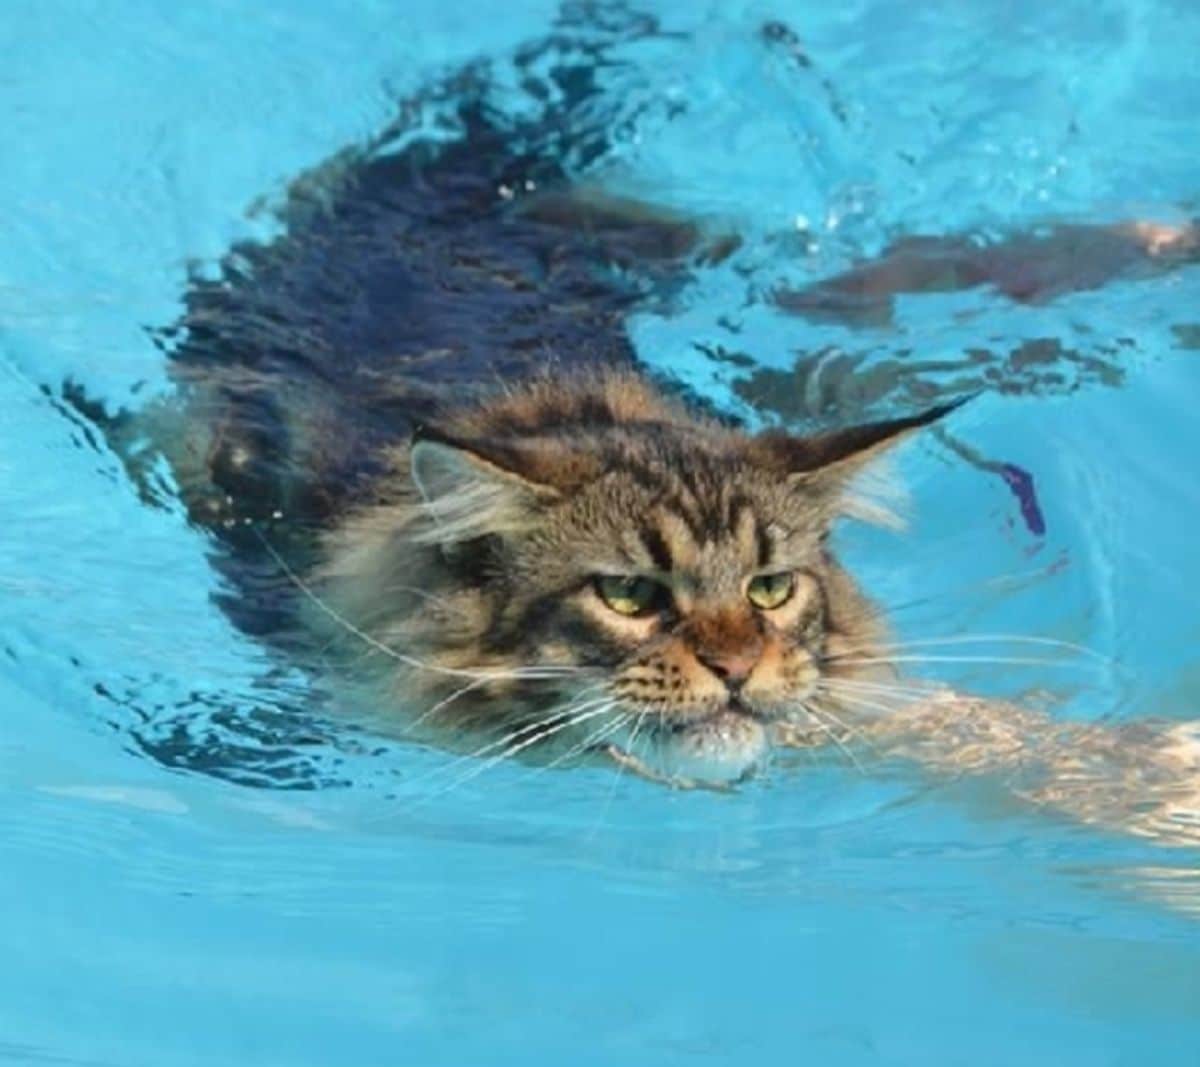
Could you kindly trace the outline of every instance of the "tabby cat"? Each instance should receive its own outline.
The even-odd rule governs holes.
[[[536,380],[485,402],[448,411],[409,446],[393,450],[369,504],[352,511],[325,539],[316,607],[355,644],[370,641],[397,704],[431,708],[423,722],[455,731],[496,731],[516,750],[552,740],[606,753],[674,778],[722,779],[742,775],[761,759],[772,740],[795,729],[831,731],[839,716],[830,688],[837,679],[872,678],[884,653],[882,625],[877,614],[831,552],[828,534],[839,514],[872,512],[850,484],[872,457],[945,410],[805,438],[772,432],[753,436],[692,414],[631,374]],[[385,650],[405,649],[407,659],[398,666]]]
[[[600,195],[578,176],[607,151],[620,108],[597,80],[618,45],[660,33],[653,20],[633,16],[599,25],[560,25],[514,59],[534,107],[508,117],[490,103],[490,65],[473,64],[407,110],[444,134],[423,139],[407,119],[294,183],[272,242],[238,244],[214,276],[193,278],[180,324],[164,335],[179,395],[107,426],[145,492],[156,495],[157,456],[165,456],[190,517],[220,538],[225,610],[247,631],[288,651],[330,662],[390,727],[496,757],[603,758],[672,785],[722,785],[750,773],[779,747],[830,745],[899,756],[946,772],[1023,769],[1023,794],[1083,819],[1145,832],[1175,833],[1200,806],[1200,743],[1183,728],[1118,731],[1057,725],[1028,711],[937,691],[906,706],[882,619],[830,551],[829,529],[842,514],[883,521],[887,514],[861,494],[861,475],[886,450],[955,405],[879,422],[842,414],[851,427],[816,434],[748,433],[640,369],[624,328],[632,309],[668,305],[690,277],[738,247],[724,229]]]

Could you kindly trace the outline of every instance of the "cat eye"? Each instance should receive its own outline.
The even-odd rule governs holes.
[[[795,578],[793,572],[779,572],[774,574],[758,575],[749,582],[746,595],[754,606],[764,610],[773,610],[783,605],[792,597],[795,589]]]
[[[637,576],[598,576],[593,580],[597,594],[607,607],[619,614],[628,617],[644,617],[656,611],[662,606],[666,591],[661,584],[651,579]]]

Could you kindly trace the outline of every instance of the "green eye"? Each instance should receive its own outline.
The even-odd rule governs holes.
[[[750,582],[747,588],[747,597],[754,606],[764,610],[772,610],[781,606],[791,598],[795,589],[795,580],[792,572],[780,572],[773,574],[755,576]]]
[[[596,592],[603,602],[613,611],[627,617],[642,617],[650,614],[660,606],[665,592],[663,586],[648,578],[633,576],[599,576],[594,579]]]

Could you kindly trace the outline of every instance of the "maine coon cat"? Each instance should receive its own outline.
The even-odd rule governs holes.
[[[850,485],[872,457],[943,410],[814,436],[768,433],[752,436],[689,412],[632,374],[540,378],[484,402],[449,410],[407,447],[394,449],[369,503],[355,509],[326,536],[316,586],[323,611],[352,647],[368,641],[390,699],[420,712],[429,728],[497,734],[517,751],[556,739],[584,751],[603,751],[677,776],[736,777],[751,769],[782,730],[831,730],[845,709],[836,702],[837,680],[875,677],[884,651],[882,622],[829,547],[830,526],[843,512],[873,513]],[[403,648],[412,662],[396,664],[385,648]]]
[[[948,396],[924,410],[882,419],[846,409],[826,432],[751,434],[640,367],[625,326],[633,310],[667,307],[692,276],[733,254],[739,240],[725,228],[602,194],[579,176],[609,149],[620,124],[601,121],[615,103],[596,76],[620,44],[659,32],[652,21],[562,29],[523,50],[518,62],[539,106],[513,118],[493,106],[488,63],[470,65],[408,110],[441,123],[443,136],[420,137],[406,120],[296,181],[281,211],[282,232],[268,243],[239,243],[213,275],[192,278],[180,324],[164,334],[178,394],[134,417],[107,419],[110,435],[151,497],[161,456],[192,521],[214,532],[227,612],[248,632],[300,658],[320,653],[346,686],[361,687],[384,729],[415,733],[482,757],[601,758],[674,785],[724,784],[750,773],[780,747],[826,745],[895,756],[951,773],[1029,768],[1027,795],[1084,819],[1138,829],[1196,809],[1197,746],[1186,730],[1071,728],[1011,706],[916,688],[902,674],[879,613],[833,556],[827,534],[840,516],[886,520],[856,481],[883,452],[955,405]],[[943,284],[893,258],[869,291]],[[779,306],[809,314],[838,301],[816,289],[809,300],[782,293]]]

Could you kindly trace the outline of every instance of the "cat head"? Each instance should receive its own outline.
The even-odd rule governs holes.
[[[557,734],[585,747],[609,743],[672,773],[738,775],[759,758],[775,725],[821,722],[812,709],[829,700],[831,680],[876,671],[883,630],[875,612],[831,554],[828,536],[833,521],[844,512],[882,518],[852,490],[857,477],[882,451],[943,411],[804,437],[772,432],[753,436],[689,414],[636,379],[611,377],[563,385],[547,382],[451,416],[419,435],[398,463],[393,499],[363,510],[334,537],[327,576],[341,611],[382,644],[406,646],[425,666],[397,673],[397,690],[433,708],[449,726],[494,727],[531,742]]]

